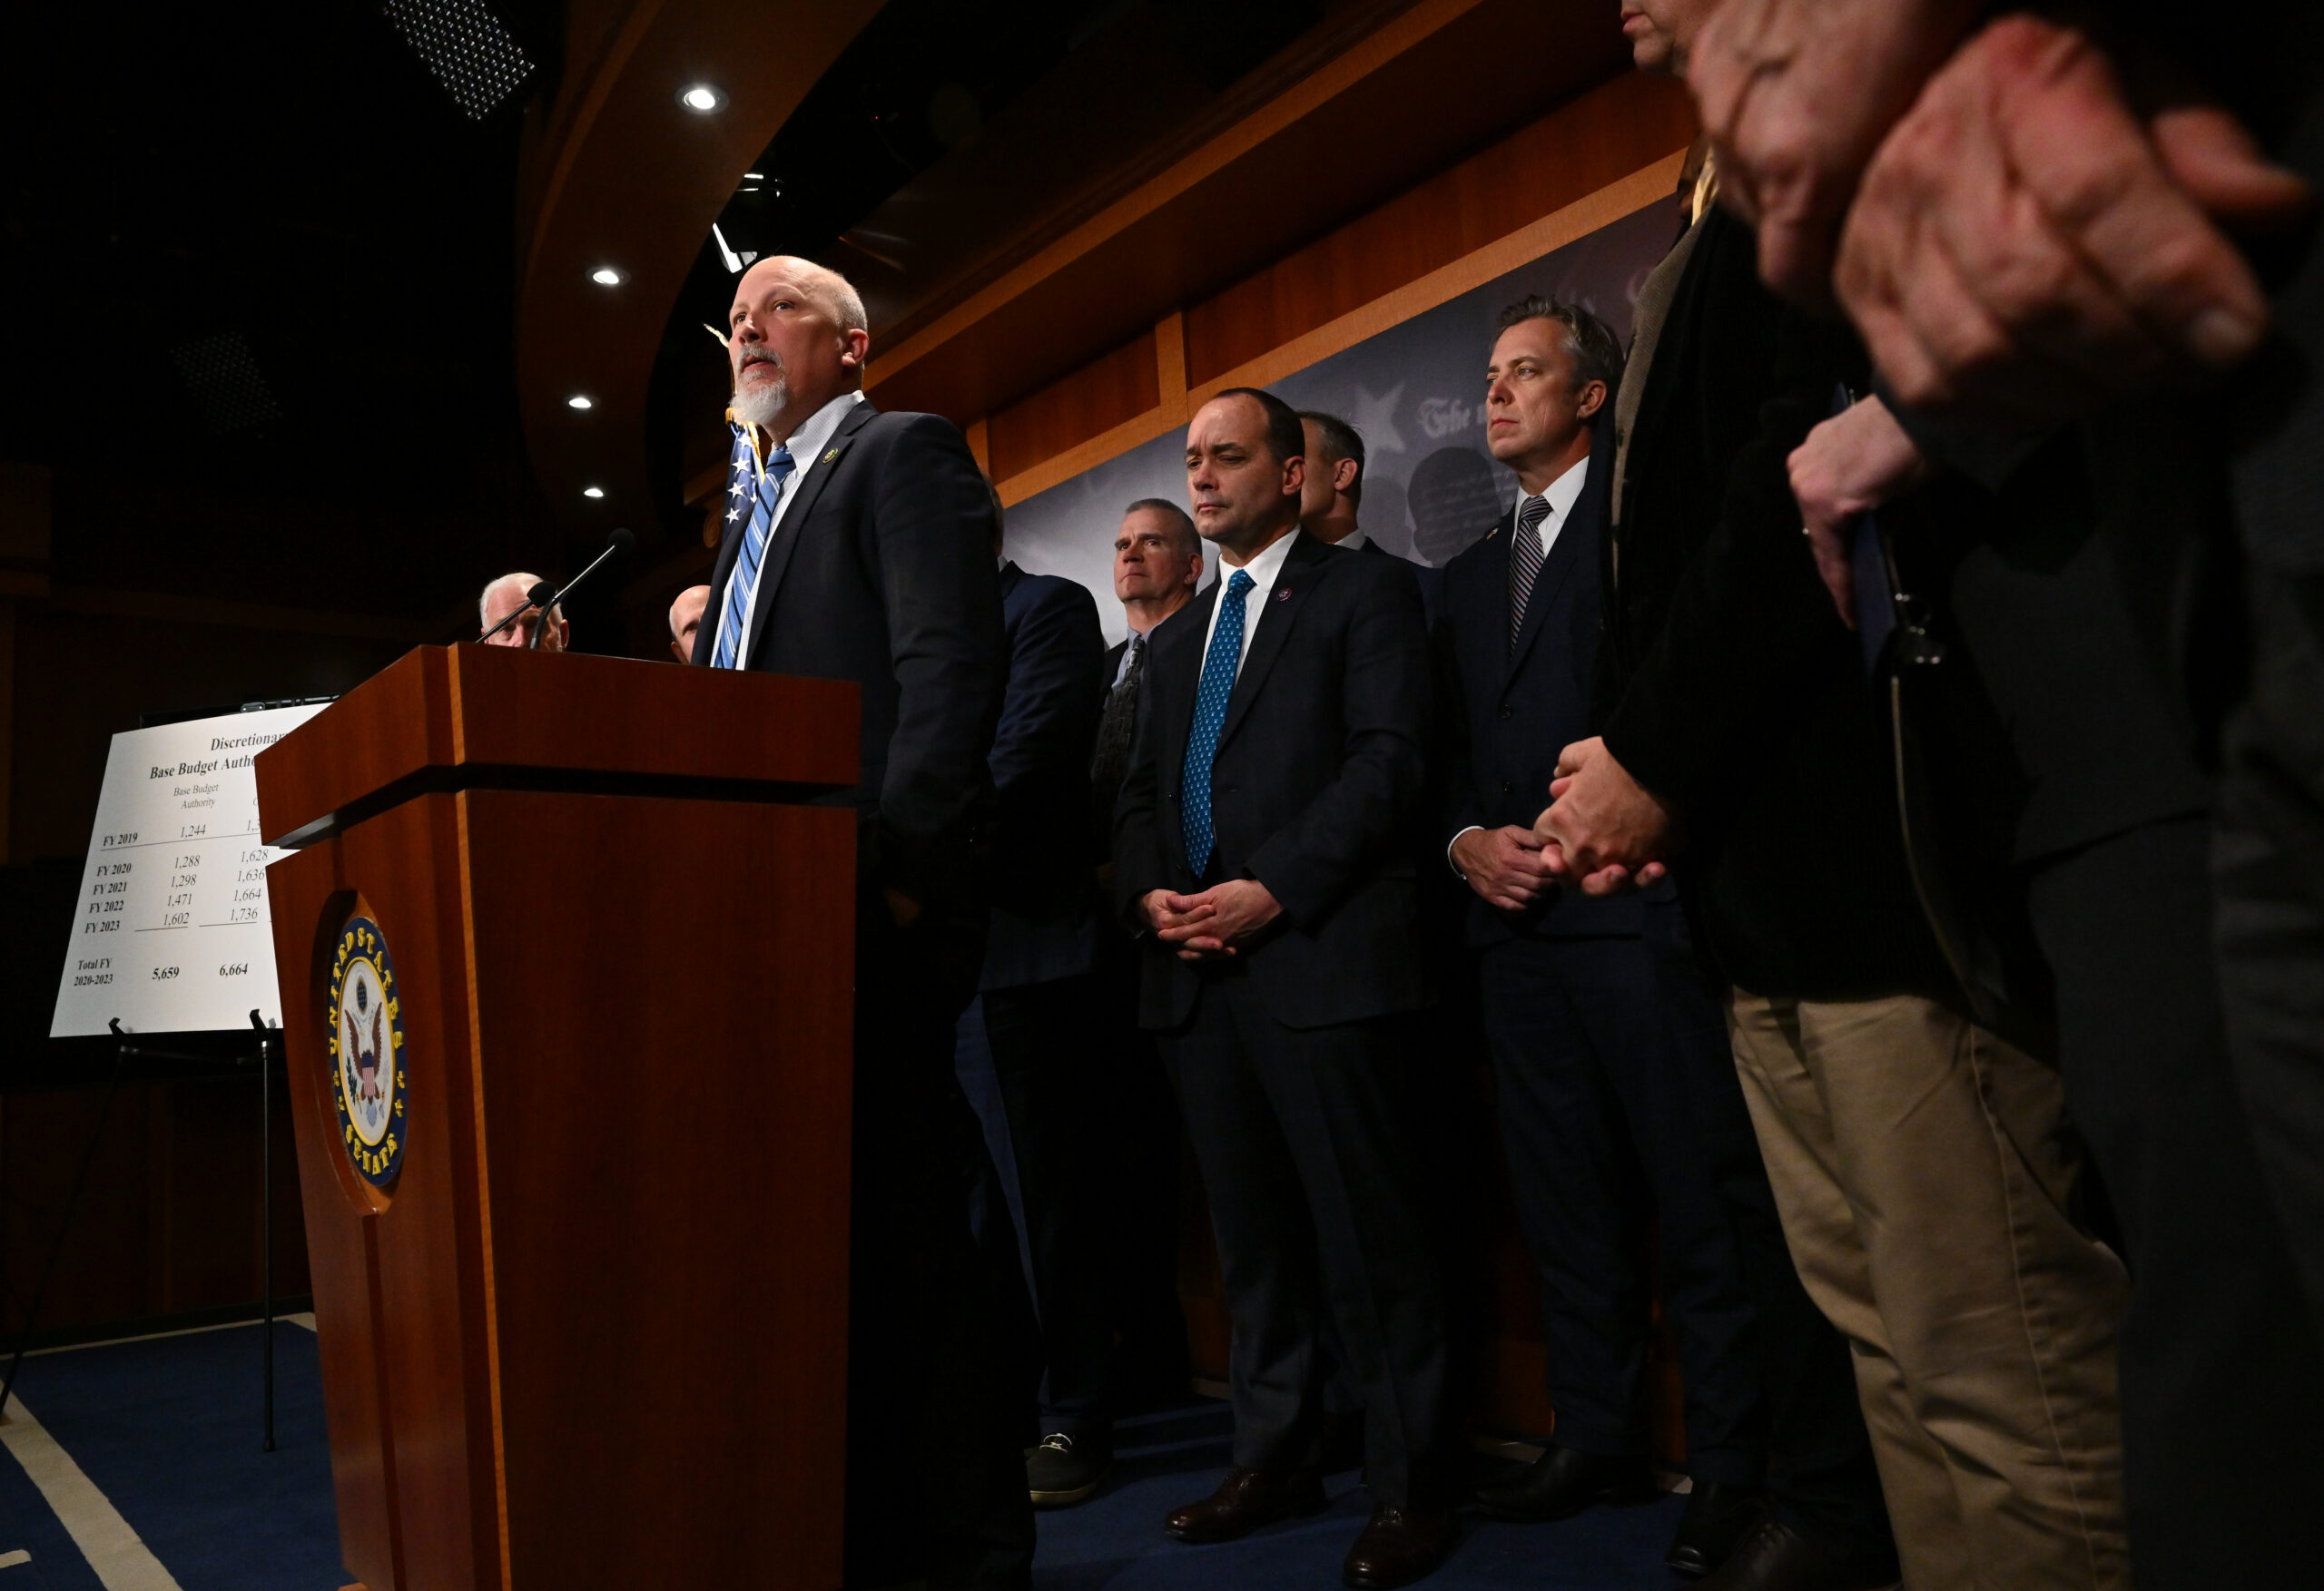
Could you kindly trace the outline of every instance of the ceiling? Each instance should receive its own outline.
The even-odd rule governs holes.
[[[721,320],[734,282],[707,232],[714,221],[738,251],[803,251],[840,266],[863,287],[878,332],[874,377],[936,408],[1003,403],[1104,350],[1110,337],[1334,226],[1588,85],[1620,47],[1608,0],[483,0],[523,67],[513,92],[432,71],[412,38],[478,0],[250,0],[208,8],[133,0],[123,6],[16,5],[0,21],[0,456],[55,472],[53,575],[57,583],[419,618],[453,633],[482,580],[510,568],[569,571],[617,524],[644,544],[631,592],[693,543],[687,450],[714,437],[724,358],[699,325]],[[1135,281],[1076,241],[1128,204],[1151,210]],[[576,614],[584,645],[625,646],[612,589]],[[1217,228],[1185,172],[1236,180],[1236,225]],[[719,90],[713,113],[689,112],[677,96],[696,83]]]
[[[58,583],[189,594],[355,613],[440,614],[493,569],[556,550],[559,531],[533,483],[519,429],[512,364],[512,208],[523,102],[556,82],[565,10],[552,0],[491,0],[510,44],[530,64],[518,93],[479,119],[468,114],[374,0],[241,0],[226,6],[26,5],[7,7],[0,49],[0,141],[5,229],[0,239],[0,456],[55,471],[53,574]]]

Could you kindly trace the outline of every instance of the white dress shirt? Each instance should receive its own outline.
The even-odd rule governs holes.
[[[1365,532],[1359,526],[1334,545],[1349,551],[1359,551],[1364,546],[1368,539]]]
[[[822,450],[853,405],[863,401],[864,394],[858,388],[832,399],[803,421],[785,442],[795,466],[783,485],[773,507],[765,547],[762,550],[758,580],[753,585],[742,617],[743,643],[736,648],[735,668],[747,667],[747,651],[756,602],[764,583],[767,560],[787,509],[811,471],[818,466]],[[713,595],[721,616],[719,635],[714,635],[712,656],[715,656],[726,614],[726,591],[723,588]],[[760,433],[755,426],[748,429],[754,453],[759,451]],[[740,567],[739,557],[729,577],[729,584]],[[764,454],[759,455],[762,477],[765,467]]]
[[[1247,653],[1262,612],[1291,548],[1302,532],[1295,527],[1253,557],[1240,571],[1251,578],[1254,587],[1245,594],[1245,615],[1241,644],[1236,662],[1236,674]],[[1206,662],[1226,595],[1225,586],[1236,570],[1222,555],[1218,574],[1221,593],[1208,619],[1202,654]]]
[[[1588,455],[1568,468],[1540,494],[1521,494],[1515,505],[1512,522],[1512,535],[1522,534],[1522,518],[1526,504],[1537,496],[1547,501],[1549,510],[1538,529],[1545,559],[1552,549],[1558,535],[1579,500],[1587,478],[1590,458]],[[1458,831],[1448,842],[1445,854],[1449,867],[1465,881],[1467,877],[1452,860],[1452,846],[1464,834],[1482,828],[1472,824]]]
[[[1582,493],[1590,458],[1586,455],[1549,485],[1542,493],[1521,495],[1515,506],[1516,518],[1512,521],[1513,526],[1521,520],[1526,503],[1536,496],[1545,500],[1550,509],[1538,529],[1545,559],[1553,547],[1558,535]]]

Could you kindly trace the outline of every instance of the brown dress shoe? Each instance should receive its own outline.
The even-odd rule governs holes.
[[[1265,1525],[1292,1516],[1319,1512],[1327,1506],[1320,1478],[1313,1470],[1273,1471],[1235,1468],[1209,1497],[1179,1508],[1167,1517],[1165,1528],[1171,1537],[1192,1544],[1208,1544],[1236,1539]]]
[[[1398,1508],[1380,1504],[1344,1561],[1344,1582],[1347,1586],[1366,1589],[1402,1586],[1428,1576],[1440,1566],[1451,1548],[1453,1513],[1448,1508]]]

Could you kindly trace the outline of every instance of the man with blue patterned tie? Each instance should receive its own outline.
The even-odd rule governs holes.
[[[1349,553],[1299,532],[1304,439],[1296,413],[1269,394],[1236,388],[1204,405],[1187,433],[1187,483],[1197,530],[1220,548],[1222,580],[1153,631],[1136,744],[1118,809],[1114,866],[1118,906],[1146,940],[1140,1020],[1157,1033],[1209,1194],[1233,1331],[1230,1372],[1236,1425],[1234,1469],[1215,1494],[1173,1512],[1166,1528],[1187,1542],[1226,1541],[1285,1516],[1321,1509],[1318,1323],[1331,1311],[1364,1397],[1372,1517],[1342,1565],[1351,1586],[1400,1586],[1433,1571],[1451,1544],[1444,1312],[1439,1275],[1420,1216],[1401,1125],[1407,1020],[1428,996],[1410,838],[1423,801],[1431,692],[1425,630],[1416,586],[1392,560]]]
[[[846,1577],[854,1585],[925,1578],[932,1587],[1027,1587],[1034,1537],[1007,1360],[969,1217],[970,1173],[985,1151],[953,1070],[953,1025],[973,994],[983,958],[993,785],[988,765],[1008,665],[992,545],[998,530],[986,485],[959,429],[935,415],[879,413],[860,390],[870,339],[860,298],[842,277],[801,259],[761,260],[740,280],[728,326],[735,442],[723,545],[693,657],[696,663],[854,681],[861,688],[862,782],[830,799],[857,812],[856,979]],[[751,933],[750,902],[739,902],[731,932]]]

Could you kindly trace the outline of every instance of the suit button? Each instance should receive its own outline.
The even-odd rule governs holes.
[[[1512,792],[1513,787],[1512,781],[1505,780],[1500,781],[1500,792],[1505,795]]]
[[[1502,720],[1508,721],[1513,717],[1513,710],[1508,703],[1504,703],[1500,706],[1499,715]]]

